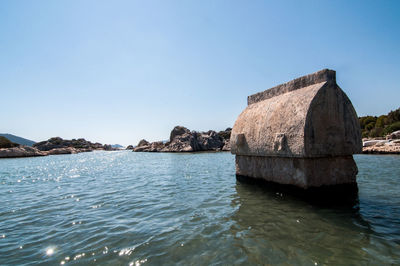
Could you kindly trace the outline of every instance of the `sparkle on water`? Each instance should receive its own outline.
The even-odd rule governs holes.
[[[46,249],[46,255],[49,256],[53,255],[54,253],[54,247],[50,247]]]
[[[0,159],[0,265],[73,264],[139,265],[182,264],[303,264],[308,265],[397,264],[400,260],[400,156],[355,155],[358,166],[359,201],[356,205],[348,207],[322,206],[307,202],[281,192],[266,190],[257,186],[240,183],[235,180],[234,156],[227,153],[175,154],[149,153],[119,152],[99,152],[31,158]]]

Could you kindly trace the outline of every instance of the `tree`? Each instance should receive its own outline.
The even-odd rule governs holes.
[[[400,121],[396,122],[386,127],[382,133],[384,134],[382,135],[387,135],[393,132],[400,130]]]
[[[400,121],[400,108],[394,111],[389,112],[387,116],[388,119],[388,123],[391,124],[395,123],[396,122]]]
[[[377,128],[384,128],[386,124],[387,125],[388,124],[387,121],[387,115],[382,115],[378,117],[376,121],[375,126]]]

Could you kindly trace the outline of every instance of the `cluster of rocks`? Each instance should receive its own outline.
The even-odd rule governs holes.
[[[363,153],[368,154],[400,154],[400,131],[396,131],[386,136],[386,139],[363,139]]]
[[[227,128],[226,130],[218,132],[211,130],[204,132],[191,131],[185,127],[177,126],[171,131],[169,141],[165,142],[161,141],[153,142],[151,143],[143,139],[138,144],[135,148],[128,146],[130,148],[135,152],[188,152],[211,151],[230,151],[230,138],[231,128]]]
[[[82,152],[97,150],[102,150],[111,149],[111,145],[103,145],[100,143],[93,143],[82,138],[69,140],[65,140],[59,137],[54,137],[52,138],[51,138],[46,141],[39,142],[34,144],[33,146],[42,151],[49,151],[54,149],[67,148],[72,148]]]
[[[82,138],[79,139],[65,140],[59,137],[55,137],[44,141],[36,143],[31,147],[22,145],[15,147],[6,148],[0,149],[0,158],[32,157],[35,156],[58,155],[61,154],[72,154],[84,152],[90,152],[96,150],[104,150],[108,151],[117,150],[110,145],[98,143],[93,143]]]

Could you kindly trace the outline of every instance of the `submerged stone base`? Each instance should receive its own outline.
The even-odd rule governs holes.
[[[236,172],[237,176],[254,178],[257,179],[262,179],[269,182],[274,182],[279,184],[292,185],[305,189],[326,186],[346,184],[356,184],[356,177],[358,170],[355,162],[352,156],[315,158],[299,158],[277,157],[246,156],[236,155]]]
[[[260,178],[255,178],[244,176],[236,175],[236,177],[239,182],[251,185],[257,185],[257,188],[260,187],[266,192],[273,196],[283,198],[281,197],[304,200],[313,205],[317,205],[327,207],[351,207],[352,209],[359,204],[358,197],[358,187],[357,183],[342,184],[336,185],[331,185],[316,187],[312,187],[305,189],[292,185],[279,184],[275,182],[270,182]]]

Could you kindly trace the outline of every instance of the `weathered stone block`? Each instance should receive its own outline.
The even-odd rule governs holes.
[[[356,182],[356,174],[359,172],[352,156],[338,157],[304,158],[280,157],[243,156],[236,155],[236,174],[245,177],[260,178],[265,180],[282,184],[288,184],[297,186],[306,189],[312,187],[319,187],[325,185],[333,185],[351,183]]]
[[[335,71],[326,69],[294,80],[248,97],[248,106],[239,116],[232,130],[231,137],[231,152],[237,156],[237,174],[251,177],[262,178],[266,180],[284,184],[291,184],[305,188],[326,185],[331,185],[355,182],[357,168],[351,156],[362,151],[361,131],[356,113],[349,99],[336,83],[336,76]]]

